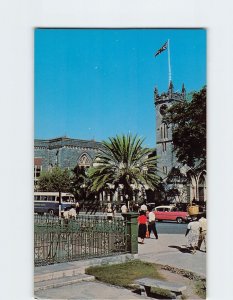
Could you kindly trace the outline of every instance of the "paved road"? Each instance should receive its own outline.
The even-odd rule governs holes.
[[[187,224],[180,224],[170,221],[172,222],[156,222],[156,226],[157,228],[158,234],[185,234],[187,228]]]
[[[185,234],[187,226],[187,224],[186,223],[178,224],[177,222],[173,221],[164,221],[162,222],[156,222],[157,229],[159,234]],[[100,216],[105,216],[106,218],[106,214],[105,214],[98,212],[90,216],[93,216],[91,217]],[[86,216],[88,215],[83,212],[81,212],[80,215],[82,216]],[[120,218],[122,217],[120,213],[117,213],[116,216]]]

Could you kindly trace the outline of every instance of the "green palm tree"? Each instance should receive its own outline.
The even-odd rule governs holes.
[[[90,168],[88,173],[92,183],[91,190],[95,191],[99,191],[111,185],[116,189],[119,185],[123,186],[123,195],[127,195],[132,196],[133,188],[139,190],[143,188],[149,188],[153,190],[157,187],[159,180],[156,174],[157,168],[156,169],[157,156],[154,155],[152,149],[145,148],[141,147],[144,140],[136,135],[134,136],[129,134],[127,135],[117,136],[103,142],[103,147],[100,154],[96,159],[94,165]]]

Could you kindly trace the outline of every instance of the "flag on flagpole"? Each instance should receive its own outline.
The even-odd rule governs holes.
[[[162,52],[166,50],[168,45],[168,41],[155,53],[155,57],[161,53]]]

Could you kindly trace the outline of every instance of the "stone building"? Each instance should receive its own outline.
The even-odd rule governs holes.
[[[102,143],[91,140],[85,140],[73,139],[66,137],[61,137],[57,138],[44,140],[40,139],[34,139],[34,187],[36,191],[37,186],[37,182],[40,175],[42,171],[48,171],[57,166],[63,169],[74,169],[78,165],[87,168],[93,165],[94,160],[100,151]],[[121,203],[123,200],[122,190],[122,186],[119,186],[115,191],[113,186],[109,185],[108,188],[103,191],[99,192],[96,196],[100,204],[102,204],[105,202],[110,202]],[[140,191],[137,193],[135,192],[132,200],[135,201],[140,197],[144,197],[150,199],[150,194],[147,190],[147,197],[146,195],[146,191]]]
[[[171,196],[174,202],[189,202],[194,199],[197,199],[205,202],[207,197],[206,178],[206,171],[197,172],[193,169],[178,163],[176,154],[173,150],[172,131],[172,125],[168,125],[163,122],[163,117],[166,113],[167,109],[177,102],[187,101],[186,96],[186,90],[183,83],[181,92],[174,92],[174,87],[172,81],[171,81],[167,92],[160,93],[160,96],[156,87],[154,91],[154,101],[156,113],[156,147],[159,158],[157,168],[158,166],[158,174],[163,180],[166,185],[168,194],[172,189],[178,191],[179,196]]]
[[[52,167],[58,166],[64,169],[72,169],[77,165],[85,167],[91,166],[101,147],[101,143],[93,140],[85,140],[73,139],[65,137],[61,137],[57,138],[44,140],[40,139],[35,139],[34,144],[34,182],[35,186],[38,179],[42,171],[49,171]]]

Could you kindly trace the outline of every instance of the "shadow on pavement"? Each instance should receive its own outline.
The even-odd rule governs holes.
[[[191,251],[187,248],[182,247],[174,245],[171,245],[167,247],[174,248],[175,248],[179,250],[180,252],[185,253],[191,253]]]
[[[164,299],[162,300],[168,299],[172,299],[169,296],[165,297],[165,295],[150,291],[149,293],[148,291],[147,297],[149,297],[157,299]],[[141,289],[136,289],[134,290],[131,291],[136,294],[141,295]],[[162,294],[162,289],[160,289],[160,291]]]

